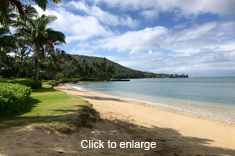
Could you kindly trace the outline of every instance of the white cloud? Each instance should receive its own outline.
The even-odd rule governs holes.
[[[104,28],[95,17],[89,16],[84,16],[76,15],[71,12],[68,11],[61,7],[60,7],[53,9],[47,9],[45,12],[41,10],[38,6],[35,6],[40,15],[44,14],[49,15],[55,15],[58,19],[53,23],[49,26],[51,27],[62,32],[66,34],[67,38],[66,39],[67,42],[69,42],[77,40],[85,40],[94,37],[106,37],[114,34],[110,31],[108,28]]]
[[[144,2],[141,0],[122,0],[124,1],[116,0],[94,0],[96,4],[98,4],[104,2],[110,6],[111,7],[116,7],[124,9],[134,10],[145,9],[149,8],[153,6],[155,5],[153,4],[156,4],[155,0],[145,0]]]
[[[137,27],[138,23],[137,21],[132,19],[130,16],[126,15],[118,15],[118,16],[113,14],[109,12],[104,11],[100,8],[96,6],[91,6],[91,7],[84,3],[80,1],[78,2],[72,1],[65,5],[71,8],[72,7],[76,8],[76,9],[84,11],[87,15],[94,17],[105,24],[113,26],[119,26],[117,25],[126,26],[133,28]]]
[[[235,76],[234,72],[235,70],[235,56],[234,58],[235,52],[233,51],[226,51],[222,52],[212,51],[202,52],[194,54],[187,56],[181,56],[169,54],[160,51],[156,51],[151,53],[137,54],[125,59],[121,59],[114,57],[108,57],[112,60],[130,68],[139,70],[152,72],[159,73],[164,73],[173,74],[171,73],[180,74],[189,74],[190,77],[197,76],[222,76],[220,75],[229,76]]]
[[[154,41],[157,39],[162,39],[164,35],[167,35],[167,29],[163,27],[156,27],[154,28],[147,28],[143,30],[139,31],[134,31],[128,32],[124,34],[114,37],[107,38],[99,40],[96,43],[98,47],[98,48],[109,49],[107,50],[117,49],[117,51],[121,52],[129,50],[131,54],[134,53],[142,52],[143,50],[152,49],[158,48],[160,45],[156,44],[158,43]]]
[[[173,27],[176,29],[181,29],[186,27],[186,24],[180,24]]]
[[[196,25],[190,28],[179,31],[172,30],[162,27],[147,28],[139,31],[130,31],[126,33],[98,40],[89,45],[93,50],[96,48],[101,48],[105,50],[123,52],[128,52],[131,54],[129,59],[119,59],[115,57],[109,57],[113,60],[123,65],[135,69],[144,70],[160,73],[176,73],[180,74],[184,73],[188,73],[195,76],[201,75],[207,76],[210,74],[215,75],[221,73],[227,74],[231,73],[231,70],[235,70],[235,38],[234,40],[235,32],[235,22],[211,22],[200,25]],[[194,73],[200,73],[197,75]]]
[[[119,8],[123,10],[125,9],[132,10],[143,10],[142,15],[145,15],[147,18],[157,16],[159,12],[169,12],[173,11],[174,12],[179,16],[192,16],[190,15],[196,16],[200,14],[207,13],[217,14],[221,16],[233,16],[235,13],[234,5],[235,7],[235,1],[233,0],[224,0],[226,1],[220,0],[145,0],[144,2],[141,0],[127,0],[123,1],[117,0],[94,0],[97,5],[104,3],[108,4],[111,7]]]
[[[74,48],[68,52],[70,53],[68,54],[81,55],[93,55],[91,56],[95,55],[92,53],[95,51],[91,50],[87,50],[83,49]]]
[[[158,11],[155,9],[151,9],[149,10],[145,10],[140,14],[143,16],[147,19],[158,19],[159,18]]]
[[[136,53],[147,51],[154,49],[162,49],[180,53],[182,55],[187,55],[199,52],[205,49],[213,49],[227,50],[226,46],[232,47],[232,43],[228,45],[234,37],[235,33],[235,22],[223,22],[225,23],[217,22],[211,22],[200,25],[196,25],[188,29],[185,29],[181,31],[176,31],[170,30],[164,27],[147,28],[143,30],[137,31],[130,31],[124,34],[101,39],[95,42],[95,46],[98,48],[102,48],[107,50],[111,50],[115,49],[119,52],[129,51],[131,54]]]

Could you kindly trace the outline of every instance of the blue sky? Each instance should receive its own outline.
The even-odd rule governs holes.
[[[67,44],[60,48],[71,54],[85,55],[105,57],[120,64],[133,69],[158,73],[187,74],[192,77],[235,76],[235,1],[233,0],[144,0],[127,0],[123,1],[117,0],[67,0],[58,5],[51,3],[45,13],[39,7],[35,6],[40,14],[55,15],[58,19],[49,26],[65,34]]]

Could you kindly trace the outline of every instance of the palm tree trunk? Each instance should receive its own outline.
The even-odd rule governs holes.
[[[35,58],[35,64],[34,77],[34,81],[38,81],[39,79],[39,63],[37,55]]]
[[[34,81],[38,81],[39,79],[39,62],[38,55],[39,49],[36,45],[35,56],[35,64],[34,77]]]

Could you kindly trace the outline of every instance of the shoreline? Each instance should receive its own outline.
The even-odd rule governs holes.
[[[150,101],[138,99],[134,99],[133,97],[127,97],[123,98],[121,94],[119,96],[115,95],[111,95],[106,93],[102,93],[91,90],[85,90],[81,87],[75,86],[73,84],[67,83],[70,85],[65,84],[66,86],[74,88],[80,91],[92,93],[100,95],[124,100],[138,102],[136,103],[141,103],[145,105],[149,105],[167,109],[168,110],[176,111],[194,115],[201,117],[210,118],[208,119],[216,120],[228,123],[235,124],[235,120],[231,120],[231,116],[232,114],[235,118],[235,109],[218,107],[214,106],[203,105],[192,103],[189,104],[182,101],[172,101],[175,99],[154,99],[155,100],[159,102],[153,102],[153,99],[152,100]],[[84,82],[81,82],[81,83],[85,83]],[[145,97],[145,98],[149,98],[148,97]],[[86,83],[88,83],[89,82],[85,82]],[[150,98],[152,98],[153,97],[149,97]],[[174,105],[176,105],[178,106],[174,106]]]
[[[168,111],[174,113],[178,113],[184,116],[190,116],[194,118],[200,118],[204,120],[209,120],[213,122],[218,122],[222,124],[227,124],[235,127],[235,123],[219,119],[202,115],[197,114],[192,112],[188,112],[183,110],[171,107],[168,107],[162,104],[162,106],[154,104],[151,103],[151,102],[135,100],[135,99],[122,98],[115,96],[104,94],[93,92],[80,90],[71,86],[67,86],[66,84],[66,87],[73,88],[77,90],[75,91],[84,92],[86,94],[93,94],[97,96],[112,98],[117,99],[123,100],[125,102],[146,107],[157,109],[165,111]],[[214,109],[230,110],[231,109],[215,107],[204,106],[200,106],[200,107],[204,107]],[[81,97],[82,99],[87,100],[87,99]],[[198,106],[197,104],[196,106]]]
[[[235,124],[219,120],[183,112],[143,103],[133,101],[110,97],[93,93],[78,90],[74,88],[67,86],[61,86],[57,89],[64,91],[68,94],[72,95],[77,96],[87,101],[92,104],[94,109],[98,111],[102,119],[117,120],[126,121],[136,125],[150,128],[155,127],[166,129],[171,129],[177,132],[182,136],[182,140],[175,140],[174,138],[170,137],[163,133],[160,135],[168,139],[173,140],[174,144],[178,147],[183,147],[185,148],[189,145],[185,144],[190,140],[185,141],[183,138],[191,138],[191,143],[194,144],[195,143],[192,138],[199,138],[204,140],[203,143],[206,147],[201,148],[201,144],[198,148],[189,148],[192,154],[207,154],[214,151],[220,152],[226,149],[232,150],[232,152],[235,152],[235,136],[233,135],[235,131]],[[208,149],[214,149],[209,151],[205,150],[207,147],[211,147]]]

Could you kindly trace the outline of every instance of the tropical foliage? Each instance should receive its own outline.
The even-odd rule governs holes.
[[[65,43],[65,36],[62,32],[56,31],[50,28],[47,28],[48,24],[56,20],[56,16],[50,16],[42,15],[42,16],[36,19],[34,19],[26,17],[26,19],[24,20],[20,20],[16,21],[11,25],[17,28],[16,31],[16,36],[19,36],[24,38],[33,48],[34,53],[35,65],[34,80],[37,81],[39,80],[39,60],[40,54],[42,58],[43,57],[45,56],[45,50],[46,46],[52,48],[50,49],[54,49],[54,44],[58,45],[59,44]]]
[[[37,89],[42,87],[42,82],[40,81],[34,81],[31,79],[14,79],[12,80],[7,80],[6,82],[13,84],[21,84],[31,88],[32,89]]]
[[[27,99],[31,93],[31,88],[24,85],[17,84],[1,83],[0,84],[0,116],[1,116],[14,113],[20,113],[20,111],[24,108],[24,104]]]
[[[25,17],[27,14],[29,10],[27,10],[27,6],[26,6],[21,2],[27,2],[25,1],[32,2],[34,2],[40,7],[44,10],[46,9],[49,4],[49,1],[47,0],[24,0],[26,1],[21,0],[1,0],[0,3],[0,23],[6,26],[7,24],[8,26],[9,19],[16,16],[16,14],[12,12],[15,11],[19,14],[19,15],[21,19],[25,19]],[[53,3],[59,3],[62,1],[60,0],[53,0]]]

